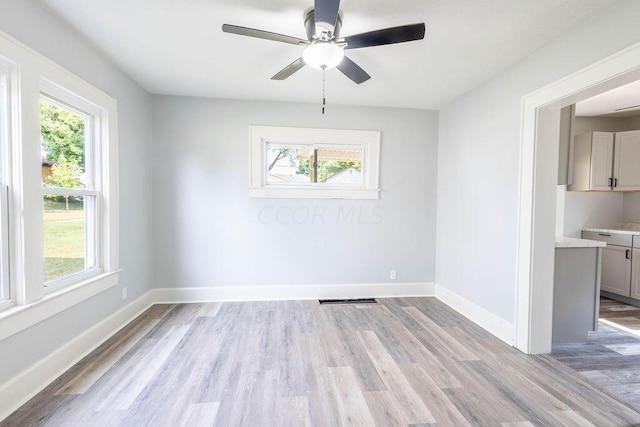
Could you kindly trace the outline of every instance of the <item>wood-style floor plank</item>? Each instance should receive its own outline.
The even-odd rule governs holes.
[[[56,392],[56,394],[82,394],[109,370],[145,336],[156,326],[159,320],[153,320],[136,330],[132,330],[129,334],[124,335],[113,343],[103,354],[94,358],[91,363],[77,373],[75,377]]]
[[[378,304],[319,305],[317,301],[282,301],[167,305],[154,306],[47,387],[3,422],[0,427],[11,426],[279,426],[401,425],[408,426],[502,425],[507,426],[568,425],[620,426],[640,424],[640,413],[632,404],[594,384],[551,356],[527,356],[504,344],[433,298],[380,299]],[[638,358],[629,339],[607,339],[600,333],[586,355],[560,355],[588,367],[590,357]],[[633,395],[633,385],[640,375],[620,361],[614,375],[595,368],[584,372],[594,378],[607,381],[622,394]],[[610,306],[609,312],[628,323],[633,310]]]
[[[373,426],[375,422],[367,404],[362,388],[361,388],[353,368],[351,367],[328,368],[330,383],[336,398],[336,409],[340,419],[341,425],[352,426]]]
[[[128,409],[142,391],[156,375],[163,365],[171,353],[182,339],[189,328],[187,325],[173,327],[157,344],[140,363],[135,366],[134,370],[129,371],[125,377],[119,382],[117,386],[111,389],[101,405],[97,409],[97,411],[106,410],[121,410]]]
[[[365,347],[370,358],[385,385],[386,389],[390,391],[392,401],[404,416],[404,424],[424,424],[435,423],[436,420],[420,398],[416,391],[410,384],[400,367],[392,358],[374,332],[370,331],[363,331],[358,334]]]
[[[193,403],[188,405],[178,425],[181,427],[204,426],[212,426],[216,418],[219,405],[219,402],[214,402],[212,403]]]

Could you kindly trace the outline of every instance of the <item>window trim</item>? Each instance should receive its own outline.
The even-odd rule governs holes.
[[[10,277],[9,236],[9,200],[8,189],[10,165],[9,146],[11,131],[11,99],[12,77],[12,65],[0,57],[0,163],[0,197],[0,309],[12,305],[12,295]]]
[[[6,176],[9,187],[9,238],[11,307],[0,307],[0,340],[12,335],[117,285],[119,280],[119,256],[118,177],[117,101],[111,97],[0,30],[0,62],[8,62],[11,66],[11,85],[9,97],[10,131],[8,146],[10,153],[10,168]],[[99,137],[108,142],[100,145],[103,167],[99,172],[103,178],[101,207],[99,213],[104,237],[100,243],[103,271],[99,275],[47,293],[44,286],[43,240],[42,219],[42,188],[41,167],[35,159],[40,159],[40,139],[39,102],[42,89],[57,87],[60,94],[73,94],[86,105],[98,108],[100,122]]]
[[[94,164],[94,171],[91,175],[92,188],[74,189],[69,193],[91,196],[96,196],[96,229],[103,231],[94,236],[96,241],[95,254],[99,266],[44,284],[44,293],[48,294],[101,275],[108,274],[118,270],[117,229],[117,212],[115,203],[109,203],[109,199],[117,199],[117,171],[113,166],[117,160],[117,141],[115,129],[116,116],[115,111],[116,105],[115,100],[82,81],[75,80],[75,84],[67,79],[63,80],[58,76],[43,74],[40,78],[39,87],[40,99],[50,100],[89,118],[90,128],[86,137],[91,140],[92,148],[91,158],[86,160]],[[66,194],[66,190],[40,186],[41,194]]]
[[[10,284],[9,267],[9,219],[8,200],[8,186],[0,182],[0,271],[0,308],[11,305],[12,301],[12,296]]]
[[[327,199],[379,199],[379,190],[380,131],[304,128],[265,126],[250,126],[250,155],[249,198],[304,198]],[[363,146],[363,184],[353,186],[341,185],[327,186],[322,184],[296,185],[288,185],[267,184],[266,157],[267,146],[268,142],[273,143],[306,146],[334,147],[338,146]]]

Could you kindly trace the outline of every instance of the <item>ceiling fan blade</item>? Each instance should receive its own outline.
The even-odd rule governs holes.
[[[307,45],[309,44],[307,40],[302,39],[291,36],[256,29],[250,28],[227,24],[223,24],[222,28],[223,32],[246,36],[280,42],[298,45]]]
[[[272,77],[270,78],[273,80],[283,80],[289,77],[293,74],[301,69],[306,65],[302,57],[297,59],[288,65]]]
[[[346,49],[352,49],[390,44],[399,43],[423,39],[425,34],[425,23],[420,23],[389,28],[373,31],[345,37],[344,40],[347,44]]]
[[[327,23],[333,27],[336,23],[339,11],[340,0],[315,0],[314,7],[315,23],[322,22]]]
[[[345,56],[337,67],[340,71],[350,79],[357,84],[360,84],[370,79],[370,76],[359,66],[354,62]]]

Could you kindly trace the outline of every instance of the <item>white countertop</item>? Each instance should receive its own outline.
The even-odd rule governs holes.
[[[603,233],[614,233],[621,234],[640,235],[640,224],[636,223],[621,223],[623,224],[616,225],[609,227],[595,227],[583,228],[583,231],[587,231]]]
[[[594,248],[606,246],[606,242],[584,239],[574,238],[568,237],[556,236],[555,241],[555,248],[583,248],[594,247]]]

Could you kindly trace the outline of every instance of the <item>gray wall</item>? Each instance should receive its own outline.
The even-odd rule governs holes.
[[[574,133],[576,136],[585,133],[597,131],[608,132],[613,132],[626,130],[626,126],[627,119],[622,118],[600,117],[576,117],[574,125]]]
[[[320,105],[157,96],[154,100],[153,128],[154,138],[153,166],[154,180],[154,256],[155,286],[160,287],[200,287],[287,284],[381,283],[389,281],[389,270],[397,269],[397,282],[434,282],[437,137],[437,112],[420,110],[348,107],[329,105],[325,116],[320,115]],[[249,199],[248,194],[249,179],[248,134],[250,124],[263,125],[372,130],[381,130],[380,199],[371,201],[271,199]],[[341,212],[354,211],[352,220],[341,219]],[[282,209],[281,225],[273,216],[278,209]]]
[[[618,224],[622,221],[623,204],[623,193],[611,192],[579,192],[567,191],[565,197],[564,236],[571,237],[581,237],[581,229],[587,227],[597,227],[614,226]]]
[[[115,98],[118,102],[120,205],[120,234],[121,286],[110,289],[70,309],[0,342],[0,352],[2,359],[0,366],[0,384],[42,358],[121,308],[130,301],[147,292],[151,287],[151,252],[152,240],[150,220],[151,216],[151,97],[135,83],[115,67],[80,36],[54,15],[31,0],[0,0],[0,29],[66,68]],[[128,287],[129,299],[124,302],[121,298],[122,285]]]
[[[503,73],[456,100],[440,111],[438,174],[438,217],[436,282],[490,312],[510,322],[515,322],[516,261],[520,150],[522,97],[565,76],[639,41],[637,18],[640,14],[640,1],[624,0],[616,3]],[[548,171],[555,176],[558,170]]]
[[[630,117],[624,120],[625,122],[625,130],[640,130],[640,115],[636,116]]]

